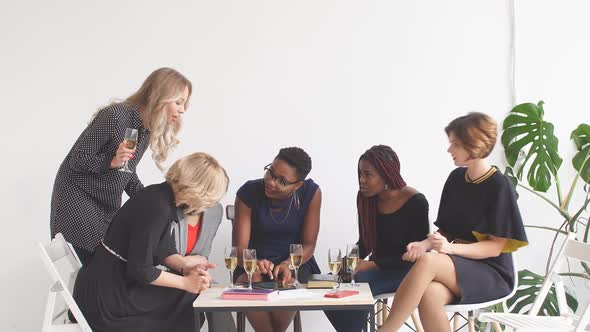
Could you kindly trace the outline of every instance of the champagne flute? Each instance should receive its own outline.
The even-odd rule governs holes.
[[[135,149],[137,142],[138,137],[138,133],[137,129],[131,128],[126,128],[125,133],[124,140],[125,146],[129,149]],[[132,173],[134,172],[128,167],[128,161],[124,161],[122,167],[118,169],[120,170],[118,171]]]
[[[358,286],[355,282],[354,276],[355,274],[354,272],[358,264],[359,256],[359,248],[357,244],[351,244],[347,245],[347,252],[346,261],[347,269],[351,274],[351,281],[350,286],[353,287]]]
[[[299,289],[301,285],[298,280],[298,270],[302,263],[303,254],[302,245],[303,244],[291,244],[290,247],[290,254],[291,264],[293,267],[295,271],[295,279],[294,286]]]
[[[334,279],[337,283],[338,281],[338,274],[342,266],[342,261],[341,250],[338,248],[330,248],[328,254],[328,260],[329,268],[330,272],[334,275]],[[337,288],[336,285],[333,289],[335,290]]]
[[[233,279],[233,272],[235,269],[237,265],[237,247],[233,246],[231,247],[225,247],[224,254],[224,259],[226,268],[229,270],[230,276],[230,288],[234,288]]]
[[[257,265],[257,259],[256,250],[254,249],[244,249],[243,254],[243,259],[244,269],[248,275],[249,285],[248,289],[252,289],[252,274],[256,271]]]

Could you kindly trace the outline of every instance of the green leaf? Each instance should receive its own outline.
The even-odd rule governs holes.
[[[578,150],[578,152],[571,161],[575,169],[580,173],[580,177],[587,183],[590,183],[590,161],[587,161],[590,153],[590,126],[586,124],[581,124],[572,132],[570,137],[574,142]],[[580,171],[581,167],[583,169]]]
[[[526,314],[530,309],[537,296],[545,278],[528,270],[521,270],[518,275],[519,279],[519,286],[515,295],[506,301],[507,306],[512,313],[521,313]],[[546,316],[555,316],[559,315],[558,303],[555,288],[552,286],[539,312],[539,315]],[[566,289],[566,301],[569,307],[575,312],[578,306],[578,303],[575,297]]]
[[[516,197],[517,201],[519,197],[518,191],[516,189],[516,188],[518,184],[518,180],[514,174],[513,175],[513,171],[512,167],[508,166],[505,168],[504,175],[507,176],[511,183],[513,187],[515,192]]]
[[[530,103],[521,104],[514,107],[504,121],[501,141],[504,147],[507,160],[510,166],[514,167],[518,159],[518,155],[520,151],[528,147],[528,151],[522,166],[517,171],[516,175],[521,181],[524,170],[528,165],[527,181],[534,190],[539,191],[546,192],[551,185],[551,178],[555,176],[562,163],[562,159],[558,154],[558,138],[553,134],[554,128],[552,124],[543,120],[544,113],[542,100],[537,105]]]

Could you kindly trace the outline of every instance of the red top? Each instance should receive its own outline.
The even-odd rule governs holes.
[[[200,221],[196,226],[193,226],[189,224],[188,223],[187,241],[187,247],[185,255],[189,255],[192,251],[197,241],[199,235],[200,227],[200,223],[201,225]]]

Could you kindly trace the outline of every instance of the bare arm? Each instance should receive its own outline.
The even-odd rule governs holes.
[[[468,244],[449,243],[445,237],[438,233],[430,234],[428,238],[431,244],[431,248],[441,253],[450,254],[472,259],[482,259],[499,256],[508,239],[491,236],[489,236],[487,240],[480,241]]]

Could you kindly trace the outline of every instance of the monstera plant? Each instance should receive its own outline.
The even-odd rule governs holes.
[[[571,166],[577,171],[565,194],[562,188],[563,184],[560,180],[559,171],[564,161],[559,154],[558,139],[554,134],[554,125],[544,119],[543,101],[536,104],[526,103],[515,106],[504,120],[501,138],[508,164],[505,174],[510,177],[517,190],[523,189],[537,196],[552,206],[558,214],[558,222],[553,226],[526,225],[526,227],[544,229],[555,233],[547,260],[546,270],[548,270],[556,240],[568,232],[578,232],[580,240],[588,242],[589,232],[587,207],[590,201],[590,126],[582,123],[571,133],[570,137],[578,151],[571,160]],[[519,288],[515,296],[507,302],[507,307],[513,312],[527,312],[545,278],[525,269],[519,273]],[[543,315],[558,315],[554,290],[553,289],[539,313]],[[582,272],[562,273],[566,276],[583,278],[590,280],[590,267],[582,263]],[[569,206],[575,193],[584,195],[581,205],[573,209]],[[574,312],[577,307],[577,302],[573,294],[567,294],[567,303]],[[554,182],[557,200],[547,195]]]

